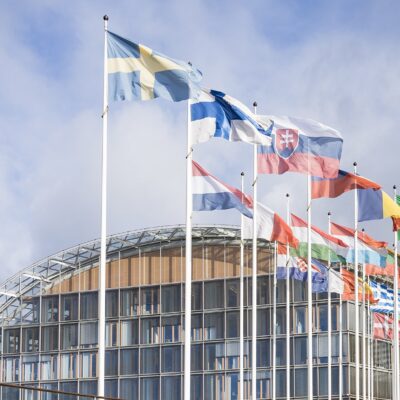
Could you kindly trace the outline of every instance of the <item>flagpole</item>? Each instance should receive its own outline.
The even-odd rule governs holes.
[[[290,253],[289,243],[287,244],[286,255],[287,255],[286,260],[286,267],[287,265],[286,274],[286,399],[290,400],[291,391],[290,390],[290,365],[291,361],[290,352],[290,279],[289,275],[288,264]],[[290,195],[288,192],[286,195],[287,200],[286,215],[286,222],[290,227]]]
[[[307,237],[308,241],[307,254],[307,269],[308,273],[307,276],[308,298],[308,334],[307,338],[308,346],[308,400],[313,400],[313,356],[312,335],[313,331],[312,306],[312,267],[311,269],[312,262],[311,258],[312,253],[311,242],[311,176],[308,172],[307,181]]]
[[[241,229],[240,252],[240,286],[239,290],[240,294],[240,348],[239,371],[239,400],[244,400],[244,237],[244,216],[241,212]],[[242,204],[244,200],[243,198],[244,188],[244,172],[241,172],[241,182]]]
[[[374,347],[374,319],[371,313],[370,322],[370,328],[371,334],[370,347],[371,345],[370,354],[371,359],[370,370],[370,387],[371,399],[375,398],[374,397],[374,351],[373,353]],[[368,276],[368,285],[370,284],[370,280]],[[369,308],[370,306],[370,301],[369,303]]]
[[[370,302],[368,298],[367,307],[368,312],[367,313],[368,317],[367,321],[368,329],[368,400],[372,400],[371,387],[372,389],[371,382],[371,378],[372,374],[371,373],[371,359],[372,361],[371,354],[371,344],[372,336],[373,332],[371,332],[371,319],[370,306]],[[368,279],[368,285],[369,283],[369,277]]]
[[[192,200],[192,153],[193,151],[191,142],[190,127],[191,114],[190,101],[188,99],[187,108],[187,144],[186,167],[186,230],[185,253],[185,319],[184,342],[184,400],[190,400],[191,388],[190,390],[191,370],[191,297],[192,275]]]
[[[332,380],[331,376],[332,368],[332,363],[331,359],[332,357],[331,353],[332,353],[331,349],[332,345],[332,326],[331,305],[332,307],[331,300],[331,293],[330,289],[329,280],[328,281],[328,400],[331,400],[332,386]],[[331,234],[331,213],[329,210],[328,215],[328,233]],[[328,268],[331,269],[331,253],[329,247],[328,260]]]
[[[253,200],[254,204],[253,209],[253,231],[252,254],[252,353],[252,400],[256,400],[256,396],[257,382],[256,383],[257,355],[256,337],[257,333],[257,238],[257,184],[258,176],[257,153],[257,146],[255,143],[253,146]],[[255,115],[257,112],[257,102],[253,102],[253,106]]]
[[[273,320],[272,325],[273,329],[272,334],[273,334],[272,338],[273,342],[272,361],[272,400],[276,400],[276,304],[277,284],[277,280],[276,276],[277,270],[277,243],[275,240],[274,247],[274,260],[273,283]]]
[[[365,273],[365,260],[363,260],[362,267],[362,283],[363,281],[362,288],[362,360],[363,368],[362,366],[363,380],[362,384],[363,390],[363,399],[367,399],[367,365],[366,360],[367,362],[366,349],[366,312],[365,305],[366,307],[365,296],[365,282],[366,278]],[[364,232],[364,229],[361,230]]]
[[[356,380],[355,384],[356,388],[356,394],[355,399],[359,400],[360,396],[360,372],[359,337],[359,292],[358,269],[358,191],[357,188],[354,192],[354,268],[355,290],[355,314],[356,312],[355,320],[355,370]],[[357,172],[357,162],[353,162],[354,170],[355,176]]]
[[[103,88],[102,139],[102,174],[101,197],[101,240],[99,278],[99,297],[98,312],[99,316],[98,335],[99,346],[98,351],[98,396],[104,396],[105,380],[105,297],[106,275],[106,260],[107,208],[107,152],[108,130],[108,79],[107,56],[107,42],[108,16],[104,15],[103,19],[104,23],[104,65]]]
[[[343,326],[343,307],[342,298],[342,294],[341,292],[339,299],[339,400],[342,400],[343,394],[343,363],[342,359],[343,347],[343,338],[342,334]],[[341,269],[342,267],[340,265],[340,272],[341,274]]]
[[[394,281],[393,285],[394,293],[394,326],[393,330],[394,334],[394,342],[393,340],[394,348],[394,368],[393,372],[395,389],[394,398],[398,398],[400,389],[399,384],[399,334],[398,297],[398,243],[397,230],[394,233]],[[393,186],[394,196],[394,201],[397,205],[397,190],[396,185]]]

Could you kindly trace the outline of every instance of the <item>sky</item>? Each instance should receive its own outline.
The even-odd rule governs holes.
[[[249,106],[257,100],[259,113],[311,118],[338,129],[344,138],[341,168],[350,171],[357,160],[359,173],[379,183],[391,195],[394,183],[400,187],[398,155],[400,116],[400,54],[398,48],[400,2],[394,1],[345,0],[341,1],[199,0],[136,1],[131,0],[84,2],[59,0],[9,1],[2,3],[2,22],[0,26],[0,202],[0,281],[39,260],[61,250],[100,237],[102,104],[103,92],[103,14],[109,14],[109,30],[177,59],[190,61],[203,72],[202,85],[230,94]],[[146,102],[122,102],[109,104],[108,234],[136,229],[185,223],[186,104],[157,100]],[[252,166],[252,147],[243,143],[231,143],[216,139],[195,147],[194,158],[205,168],[231,185],[240,186],[240,172],[244,170],[246,191],[251,192]],[[286,214],[286,193],[290,193],[292,211],[306,219],[306,176],[297,174],[259,176],[259,200],[282,215]],[[313,203],[313,224],[327,230],[327,212],[331,210],[334,222],[353,226],[353,193],[347,193],[337,199],[318,200]],[[240,216],[236,211],[195,212],[194,224],[239,224]],[[361,223],[361,227],[379,239],[394,243],[390,220]]]

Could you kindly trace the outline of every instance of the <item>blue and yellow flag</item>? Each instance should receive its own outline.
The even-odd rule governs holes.
[[[144,45],[136,44],[113,33],[108,31],[108,59],[109,99],[117,101],[130,100],[150,100],[159,97],[175,102],[192,98],[198,98],[201,92],[199,84],[202,77],[201,72],[194,68],[188,63],[172,59],[154,51]]]

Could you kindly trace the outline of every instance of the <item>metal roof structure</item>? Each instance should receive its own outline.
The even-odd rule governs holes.
[[[99,263],[100,249],[100,238],[61,251],[37,262],[19,272],[0,285],[0,317],[3,323],[15,317],[23,304],[23,299],[38,296],[43,289],[70,276],[78,270],[94,266]],[[107,258],[126,250],[143,248],[162,243],[181,242],[185,240],[185,225],[168,226],[130,231],[124,233],[107,236]],[[221,242],[228,240],[240,240],[240,230],[237,226],[194,226],[192,232],[193,240],[212,240],[221,239]]]

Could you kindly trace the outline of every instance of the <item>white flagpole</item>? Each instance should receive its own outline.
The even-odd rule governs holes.
[[[257,155],[257,146],[255,143],[253,146],[253,199],[254,203],[253,212],[253,231],[252,254],[252,354],[252,400],[256,400],[257,386],[257,345],[256,341],[257,329],[257,238],[257,187],[258,174]],[[257,104],[255,101],[253,104],[255,115],[257,112]]]
[[[276,304],[277,284],[277,280],[276,276],[277,270],[277,243],[275,240],[274,247],[274,260],[273,283],[273,316],[272,329],[273,327],[272,336],[273,343],[272,350],[272,400],[276,400]]]
[[[371,399],[374,399],[374,319],[371,314],[371,323],[370,327],[371,333],[371,347],[370,351],[371,355],[371,365],[370,369],[371,369],[370,375],[371,395]],[[368,279],[368,284],[370,283],[369,280],[369,276]]]
[[[363,390],[363,399],[367,399],[367,365],[366,342],[366,314],[365,287],[365,260],[363,260],[362,267],[362,283],[363,281],[362,290],[362,364],[363,364],[362,368],[363,380],[362,384]],[[361,230],[364,232],[364,229]]]
[[[290,388],[290,367],[291,363],[290,350],[290,280],[288,267],[288,263],[290,252],[289,244],[287,244],[287,254],[286,261],[287,265],[286,274],[286,399],[290,400],[291,393]],[[288,192],[286,195],[287,200],[286,215],[286,222],[290,227],[290,196]]]
[[[240,348],[239,371],[239,400],[244,400],[244,238],[244,216],[245,215],[241,214],[241,229],[240,252],[240,289],[239,287],[240,295]],[[244,183],[244,172],[241,172],[241,181],[242,201],[243,203]]]
[[[308,301],[308,334],[307,336],[308,348],[308,400],[313,400],[313,353],[312,336],[313,332],[312,305],[312,260],[311,233],[311,176],[308,172],[307,181],[307,235],[308,245],[307,250],[307,267],[308,275],[307,273]]]
[[[191,115],[190,100],[188,100],[187,107],[187,144],[186,167],[187,174],[186,177],[186,230],[185,253],[185,319],[184,342],[184,400],[190,400],[191,388],[190,390],[191,376],[191,297],[192,275],[192,200],[192,151],[193,151],[192,147],[190,129]]]
[[[395,389],[394,398],[398,398],[400,394],[399,379],[399,333],[398,298],[398,245],[397,230],[394,233],[394,281],[393,285],[394,293],[394,319],[393,317],[394,327],[393,329],[394,335],[393,343],[394,347],[394,367],[393,371],[394,383]],[[396,197],[397,193],[397,189],[395,185],[393,186],[394,196],[394,202],[397,203]]]
[[[332,330],[331,299],[331,293],[330,289],[329,280],[328,281],[328,400],[331,400],[332,386],[332,379],[331,375],[332,371],[332,357],[331,353],[332,343]],[[331,212],[328,212],[328,233],[331,234]],[[329,248],[328,261],[328,268],[331,269],[331,253]]]
[[[368,400],[372,400],[371,387],[371,375],[372,377],[371,370],[371,359],[372,361],[371,354],[371,343],[373,332],[371,332],[371,322],[370,303],[368,298],[367,306],[368,314],[367,312],[368,317],[367,321],[368,329]],[[368,285],[369,283],[369,277],[368,279]]]
[[[107,42],[108,16],[104,15],[103,19],[104,23],[104,70],[103,110],[102,117],[103,121],[102,138],[102,175],[101,198],[101,240],[99,282],[99,296],[98,311],[99,315],[98,336],[99,343],[98,356],[98,396],[104,396],[105,379],[105,298],[106,276],[106,238],[107,230],[106,226],[107,222],[107,147],[108,125],[108,79],[107,56]]]
[[[339,400],[342,400],[343,394],[343,363],[342,359],[343,347],[343,339],[342,335],[343,327],[343,319],[342,294],[340,294],[339,303]],[[342,266],[340,267],[340,273],[341,271]]]
[[[354,268],[355,290],[355,331],[355,357],[356,393],[355,399],[359,400],[360,396],[360,365],[359,342],[359,293],[358,270],[358,192],[357,188],[354,192],[354,258]],[[355,176],[357,172],[357,163],[355,162],[353,163],[354,169]]]

